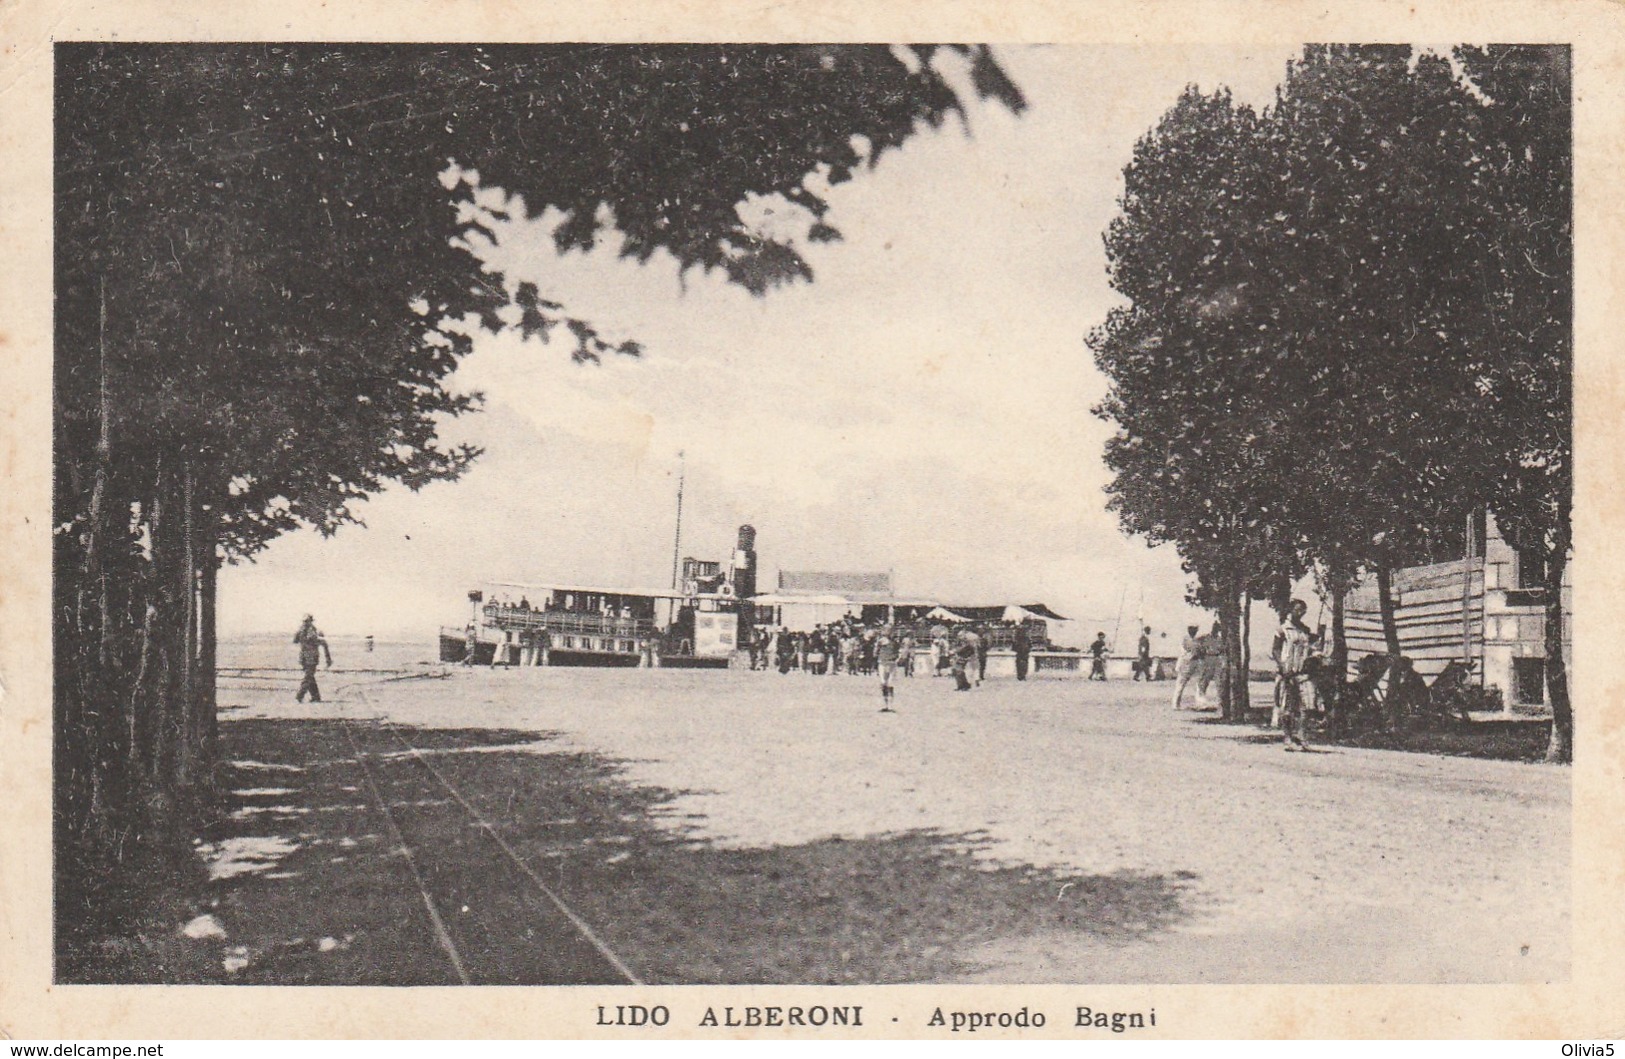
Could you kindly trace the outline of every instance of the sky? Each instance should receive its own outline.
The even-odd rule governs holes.
[[[330,634],[420,639],[467,619],[466,591],[492,579],[658,589],[670,583],[678,473],[684,476],[682,553],[726,560],[739,523],[754,524],[764,590],[781,570],[892,570],[898,594],[968,603],[1044,602],[1074,620],[1073,639],[1101,630],[1127,641],[1142,620],[1176,642],[1184,625],[1212,620],[1184,604],[1187,579],[1174,552],[1124,535],[1105,505],[1102,448],[1112,429],[1089,411],[1106,390],[1083,339],[1114,303],[1101,246],[1134,144],[1189,85],[1230,88],[1240,102],[1267,105],[1293,49],[1038,46],[997,50],[1031,107],[1019,117],[989,103],[918,137],[826,195],[844,241],[801,247],[816,279],[759,297],[659,256],[645,265],[617,258],[618,239],[603,240],[593,252],[557,255],[549,237],[557,215],[505,226],[483,257],[509,280],[525,280],[614,338],[636,338],[645,355],[576,366],[566,344],[481,333],[450,385],[486,394],[484,411],[446,424],[443,435],[486,450],[463,479],[414,492],[392,487],[360,507],[365,526],[347,527],[330,539],[305,530],[278,539],[254,563],[225,569],[220,580],[220,629],[224,636],[294,629],[306,611]],[[773,202],[740,205],[767,228],[783,220]]]

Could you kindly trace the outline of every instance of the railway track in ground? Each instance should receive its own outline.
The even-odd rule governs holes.
[[[421,899],[425,926],[446,962],[437,968],[424,968],[425,984],[508,985],[645,984],[503,836],[500,829],[399,726],[385,719],[342,717],[342,725],[361,772],[365,790]],[[351,684],[341,689],[370,704],[363,684]]]

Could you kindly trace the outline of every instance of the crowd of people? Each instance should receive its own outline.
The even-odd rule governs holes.
[[[558,590],[547,595],[534,604],[523,594],[515,601],[510,594],[493,594],[487,601],[488,606],[521,613],[561,613],[612,618],[630,619],[635,616],[632,606],[625,602],[617,603],[609,596],[595,592]]]
[[[850,614],[841,620],[818,626],[808,632],[758,627],[746,644],[752,671],[774,668],[786,676],[794,669],[808,675],[881,676],[884,709],[890,712],[894,693],[893,679],[898,672],[911,677],[922,664],[928,676],[953,676],[958,691],[968,691],[985,680],[988,652],[995,640],[1008,640],[1015,653],[1017,679],[1026,680],[1033,646],[1032,636],[1025,624],[1002,623],[995,629],[990,623],[922,626],[865,623]]]
[[[864,619],[850,612],[841,619],[803,631],[757,626],[743,639],[751,670],[797,671],[812,676],[880,676],[884,712],[893,712],[896,675],[913,677],[922,665],[927,675],[953,677],[957,691],[970,691],[986,679],[989,650],[1013,650],[1016,679],[1027,680],[1035,645],[1033,631],[1026,622],[998,621],[936,622],[917,618],[911,623]],[[1287,750],[1305,749],[1307,708],[1303,686],[1323,667],[1323,630],[1312,632],[1304,622],[1307,605],[1294,599],[1276,632],[1271,656],[1278,672],[1278,691],[1273,725],[1281,726]],[[1174,674],[1173,710],[1184,710],[1187,690],[1196,683],[1197,710],[1215,709],[1212,691],[1222,686],[1229,667],[1228,644],[1219,622],[1206,634],[1188,625]],[[627,618],[632,610],[596,593],[554,593],[536,606],[526,597],[493,596],[487,604],[522,613],[551,611]],[[308,616],[296,637],[304,679],[296,697],[321,701],[314,673],[326,643]],[[1152,626],[1141,626],[1131,667],[1133,681],[1166,679],[1153,652]],[[1085,648],[1090,680],[1108,681],[1107,663],[1113,655],[1104,630]],[[1424,696],[1429,689],[1404,658],[1393,661],[1397,699],[1415,684]],[[652,636],[639,639],[648,666],[656,666],[660,646]],[[546,629],[521,633],[523,644],[545,649],[549,638]],[[465,664],[474,664],[477,642],[476,625],[468,624]],[[506,653],[494,651],[492,665],[508,664]],[[1038,647],[1052,651],[1039,627]],[[693,649],[686,639],[676,651],[684,655]]]

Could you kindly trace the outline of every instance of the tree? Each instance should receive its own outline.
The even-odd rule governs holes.
[[[1276,260],[1293,275],[1280,287],[1303,390],[1296,397],[1310,410],[1299,431],[1304,453],[1302,540],[1335,592],[1346,591],[1359,567],[1375,574],[1389,653],[1400,653],[1390,576],[1395,568],[1429,558],[1482,494],[1482,481],[1473,474],[1480,400],[1476,385],[1486,355],[1480,287],[1487,213],[1475,152],[1478,107],[1444,59],[1403,46],[1309,46],[1289,68],[1266,121],[1281,176],[1276,202],[1288,230]]]
[[[1568,546],[1569,410],[1566,66],[1534,51],[1459,53],[1505,80],[1500,111],[1442,57],[1403,46],[1312,46],[1290,65],[1273,105],[1260,116],[1188,89],[1135,150],[1118,215],[1106,235],[1111,283],[1132,304],[1114,311],[1090,342],[1113,388],[1098,412],[1120,426],[1105,455],[1115,477],[1110,500],[1129,532],[1176,543],[1198,582],[1195,599],[1217,608],[1228,629],[1233,598],[1284,598],[1283,584],[1312,566],[1333,600],[1334,663],[1347,664],[1341,600],[1363,573],[1376,578],[1389,653],[1401,651],[1391,574],[1398,567],[1454,553],[1465,514],[1488,501],[1547,565],[1548,671],[1562,682],[1560,577]],[[1565,685],[1554,693],[1554,748],[1569,716]]]
[[[1324,393],[1357,424],[1358,452],[1328,437],[1315,449],[1329,458],[1326,479],[1335,489],[1355,483],[1361,495],[1334,498],[1310,545],[1341,578],[1356,561],[1376,573],[1390,652],[1399,651],[1388,575],[1395,566],[1436,557],[1468,510],[1489,505],[1509,542],[1544,566],[1546,618],[1546,672],[1553,712],[1551,759],[1568,759],[1572,728],[1563,645],[1562,580],[1571,543],[1572,471],[1572,200],[1568,53],[1561,47],[1456,48],[1457,71],[1441,55],[1380,48],[1311,48],[1291,68],[1272,113],[1299,192],[1293,214],[1324,238],[1304,274],[1325,277],[1350,297],[1325,299],[1307,318],[1325,321],[1305,345],[1341,351],[1337,361],[1360,372],[1361,385],[1336,384]],[[1348,270],[1348,247],[1360,247],[1369,270]],[[1316,217],[1317,200],[1338,205]]]
[[[1489,504],[1508,543],[1543,565],[1545,671],[1553,722],[1547,759],[1566,762],[1572,757],[1573,724],[1565,652],[1563,583],[1572,545],[1573,465],[1573,331],[1572,116],[1570,52],[1566,46],[1459,47],[1454,54],[1482,95],[1480,148],[1488,202],[1494,213],[1493,237],[1482,280],[1491,354],[1480,383]]]
[[[218,564],[248,558],[295,525],[331,532],[358,519],[355,503],[392,481],[414,488],[456,477],[478,453],[440,444],[439,423],[477,408],[478,396],[452,393],[444,383],[479,327],[496,330],[515,317],[528,334],[568,333],[577,361],[638,353],[531,289],[482,273],[468,250],[499,191],[508,210],[564,210],[559,249],[584,246],[612,227],[639,260],[665,249],[685,268],[717,269],[755,293],[812,277],[797,243],[839,238],[826,202],[809,188],[815,173],[837,182],[965,107],[939,62],[955,54],[967,65],[973,93],[1021,110],[1023,99],[985,47],[527,46],[67,45],[56,52],[55,700],[59,909],[68,923],[86,906],[80,878],[181,820],[187,799],[207,796],[213,723],[213,591]],[[734,207],[749,194],[782,196],[804,212],[799,239],[770,239],[749,229]]]
[[[1116,474],[1107,494],[1125,529],[1156,543],[1174,543],[1197,582],[1192,601],[1216,609],[1230,649],[1230,679],[1220,693],[1226,719],[1244,720],[1247,703],[1242,614],[1246,600],[1302,573],[1291,540],[1277,532],[1282,503],[1280,439],[1289,427],[1269,393],[1281,383],[1265,352],[1275,348],[1278,323],[1271,318],[1269,227],[1259,215],[1269,169],[1257,116],[1224,93],[1205,95],[1191,87],[1138,145],[1126,172],[1120,211],[1105,236],[1111,286],[1132,304],[1115,310],[1089,340],[1098,365],[1112,386],[1095,413],[1119,426],[1106,451],[1106,465]]]

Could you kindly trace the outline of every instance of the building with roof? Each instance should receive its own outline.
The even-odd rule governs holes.
[[[1545,686],[1546,647],[1545,643],[1546,571],[1540,556],[1517,551],[1502,537],[1492,515],[1481,510],[1473,515],[1460,558],[1398,569],[1391,578],[1401,653],[1412,660],[1418,673],[1431,680],[1450,662],[1461,661],[1471,665],[1474,683],[1501,691],[1501,715],[1508,717],[1545,717],[1550,713]],[[1358,586],[1344,604],[1350,661],[1387,651],[1375,583]],[[1566,569],[1561,591],[1563,651],[1572,674],[1572,586]]]
[[[888,599],[894,594],[892,572],[780,571],[778,575],[777,590],[780,594],[805,596],[832,595],[850,599]]]

